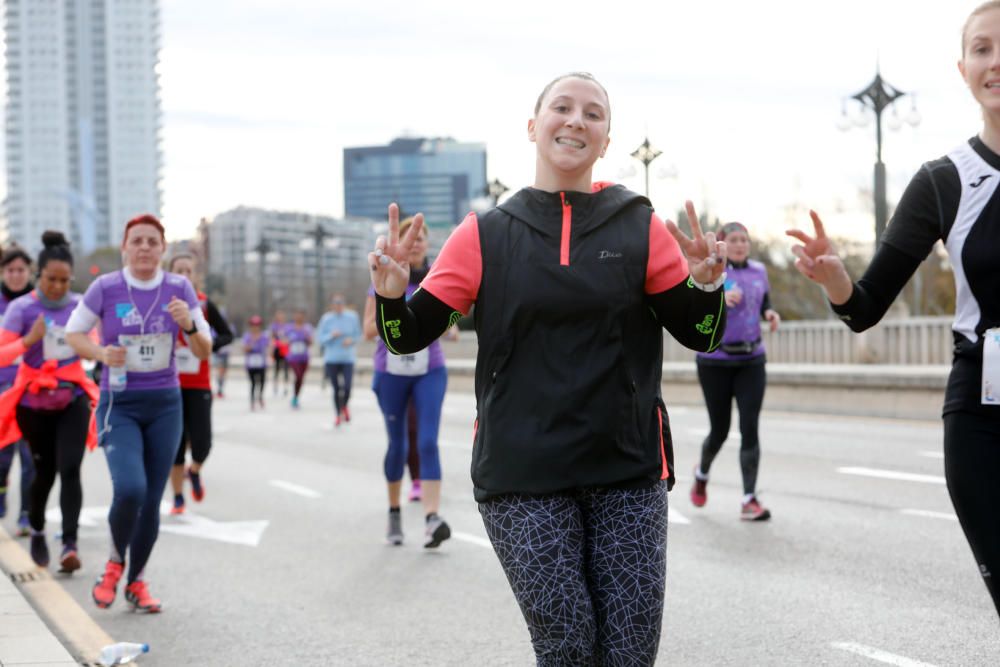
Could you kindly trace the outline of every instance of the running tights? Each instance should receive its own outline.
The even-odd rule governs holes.
[[[384,419],[390,441],[384,462],[384,474],[388,482],[399,482],[403,477],[407,454],[407,408],[411,398],[417,414],[418,433],[416,445],[419,451],[420,468],[419,479],[433,481],[441,480],[441,472],[438,441],[442,404],[445,396],[447,381],[447,371],[443,366],[417,376],[400,376],[382,372],[376,372],[374,388]]]
[[[60,479],[60,506],[62,518],[62,539],[64,543],[75,543],[77,539],[78,522],[82,504],[81,466],[84,454],[90,414],[89,398],[81,394],[66,409],[59,411],[41,411],[18,406],[16,410],[16,417],[18,425],[30,445],[35,465],[36,475],[31,487],[31,500],[29,518],[32,529],[41,532],[45,527],[45,512],[49,495],[54,485],[57,473]]]
[[[21,514],[28,512],[30,505],[30,489],[35,473],[31,452],[27,441],[22,439],[6,447],[0,449],[0,493],[6,493],[8,482],[9,472],[12,466],[15,455],[20,455],[20,492]]]
[[[539,666],[573,665],[630,666],[653,665],[660,638],[665,588],[667,531],[667,495],[664,481],[643,489],[587,489],[547,496],[503,495],[478,505],[488,535],[526,621]]]
[[[212,424],[211,420],[212,400],[212,393],[210,389],[183,388],[181,392],[183,411],[183,429],[179,447],[174,461],[175,465],[184,466],[186,459],[187,445],[190,444],[192,460],[200,465],[206,461],[212,445]]]
[[[961,525],[997,611],[1000,615],[1000,584],[996,579],[1000,574],[1000,481],[1000,415],[989,417],[969,413],[955,412],[944,416],[944,434],[945,474],[949,493]]]
[[[288,361],[287,363],[291,369],[294,376],[293,394],[296,398],[299,396],[309,364],[308,360],[304,360],[300,361]]]
[[[344,407],[348,405],[351,393],[354,365],[353,363],[328,363],[325,364],[326,376],[331,383],[332,387],[335,413],[339,415]]]
[[[710,421],[710,432],[703,443],[700,466],[701,472],[707,475],[713,462],[729,434],[733,397],[737,403],[742,440],[740,455],[744,494],[755,494],[760,457],[758,426],[766,384],[766,372],[764,363],[734,366],[718,366],[699,363],[697,369]]]
[[[264,397],[264,390],[266,378],[266,368],[248,368],[247,370],[251,386],[250,400],[252,405],[257,402],[262,402]]]
[[[112,560],[124,563],[128,555],[128,584],[139,579],[158,536],[160,502],[176,453],[182,430],[182,405],[179,388],[148,390],[126,390],[112,394],[102,392],[96,416],[98,424],[104,424],[110,406],[109,429],[102,440],[112,481],[113,499],[108,515],[113,544]]]

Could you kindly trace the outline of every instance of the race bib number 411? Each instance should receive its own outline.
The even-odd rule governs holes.
[[[170,333],[159,333],[157,334],[133,335],[120,335],[119,340],[120,344],[126,348],[126,365],[129,372],[147,373],[169,369],[173,347],[173,339]]]

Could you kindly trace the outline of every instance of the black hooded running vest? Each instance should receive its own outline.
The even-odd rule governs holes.
[[[476,374],[477,426],[471,466],[477,501],[507,493],[543,494],[584,487],[643,487],[665,477],[672,486],[672,450],[666,413],[660,394],[662,363],[662,328],[644,300],[652,207],[647,199],[618,185],[592,193],[549,193],[528,187],[477,219],[482,259],[482,278],[474,313],[479,342]],[[570,217],[568,262],[561,255],[567,205]]]

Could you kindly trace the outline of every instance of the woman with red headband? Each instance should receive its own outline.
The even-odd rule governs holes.
[[[710,421],[710,431],[703,443],[700,463],[694,470],[694,482],[690,496],[695,507],[703,507],[707,501],[707,487],[711,465],[729,434],[732,404],[735,397],[739,413],[741,437],[740,462],[743,481],[743,494],[740,519],[751,521],[762,521],[770,518],[770,511],[762,506],[755,495],[760,455],[758,424],[766,385],[765,350],[760,333],[760,322],[762,318],[768,322],[772,332],[778,328],[781,316],[771,307],[766,266],[749,258],[751,244],[746,227],[737,221],[723,226],[717,237],[726,243],[728,257],[727,278],[724,285],[727,311],[727,325],[720,347],[714,351],[697,353],[696,360],[699,380],[702,388]]]
[[[177,334],[182,331],[195,357],[205,360],[211,353],[210,331],[191,283],[182,276],[164,272],[160,267],[166,245],[163,226],[157,218],[146,214],[127,222],[122,245],[126,267],[99,277],[88,290],[67,324],[67,340],[81,357],[101,360],[107,370],[102,374],[100,401],[96,414],[113,483],[114,493],[109,518],[113,546],[105,570],[91,592],[97,607],[108,608],[115,599],[119,580],[125,573],[126,556],[130,559],[124,596],[136,611],[159,612],[162,604],[150,594],[142,573],[158,535],[160,500],[175,457],[182,430],[182,407],[175,353]],[[100,323],[103,346],[91,341],[85,333]]]
[[[65,341],[65,327],[81,296],[68,290],[72,279],[73,258],[67,241],[61,232],[47,231],[41,236],[44,247],[38,259],[39,278],[37,288],[12,302],[7,309],[0,330],[0,365],[21,356],[22,360],[12,388],[0,397],[0,448],[9,445],[24,435],[30,446],[37,472],[31,487],[30,523],[31,527],[30,555],[41,568],[49,565],[50,557],[44,529],[46,504],[57,475],[60,479],[60,505],[62,517],[62,549],[60,557],[60,571],[69,573],[81,568],[77,547],[78,521],[82,505],[81,466],[86,445],[96,446],[96,432],[90,432],[91,411],[98,398],[97,388],[82,368],[79,357]]]

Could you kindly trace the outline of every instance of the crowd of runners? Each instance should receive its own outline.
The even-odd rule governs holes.
[[[157,218],[143,214],[124,223],[120,239],[124,268],[99,276],[82,295],[71,290],[75,257],[63,233],[46,231],[37,258],[12,244],[0,255],[0,518],[10,511],[36,565],[71,573],[84,566],[77,535],[82,500],[81,465],[88,450],[103,449],[114,493],[109,513],[110,553],[91,592],[96,606],[110,607],[120,588],[136,611],[162,610],[143,575],[159,533],[159,505],[169,479],[174,515],[207,498],[205,467],[212,448],[212,400],[224,398],[231,352],[247,370],[249,411],[258,412],[274,401],[300,411],[312,359],[331,389],[333,430],[348,427],[358,343],[374,340],[372,386],[385,425],[386,539],[392,546],[404,543],[403,498],[423,504],[422,546],[438,549],[452,534],[440,511],[442,471],[438,437],[448,376],[441,339],[471,312],[478,337],[471,481],[484,526],[527,624],[539,664],[652,664],[658,650],[665,591],[667,494],[676,479],[671,435],[661,392],[663,330],[693,351],[710,425],[687,494],[695,508],[708,503],[711,468],[729,432],[733,402],[738,407],[743,495],[736,515],[749,522],[772,519],[756,492],[762,449],[757,429],[767,380],[761,324],[775,331],[781,322],[764,265],[750,259],[751,231],[739,221],[702,231],[693,204],[686,204],[691,236],[654,214],[649,199],[615,184],[592,181],[593,166],[609,146],[611,104],[606,90],[592,75],[576,72],[555,78],[539,93],[527,130],[536,152],[535,182],[484,213],[471,213],[456,227],[432,264],[422,214],[400,221],[396,204],[388,207],[388,229],[368,257],[372,283],[361,315],[337,292],[314,327],[304,310],[253,314],[237,328],[201,290],[196,257],[167,254],[165,227]],[[963,29],[960,72],[982,110],[984,129],[947,155],[927,163],[915,174],[868,268],[856,282],[847,273],[815,212],[812,231],[792,230],[797,270],[823,287],[833,310],[856,332],[878,322],[937,240],[944,240],[956,274],[955,358],[944,405],[944,466],[951,499],[989,593],[1000,612],[1000,522],[1000,408],[986,400],[985,377],[999,370],[1000,276],[995,259],[1000,149],[1000,1],[977,8]],[[61,543],[54,558],[44,512],[58,477]],[[19,498],[9,498],[6,483],[15,459],[20,465]],[[82,362],[98,362],[102,371],[96,384]]]

